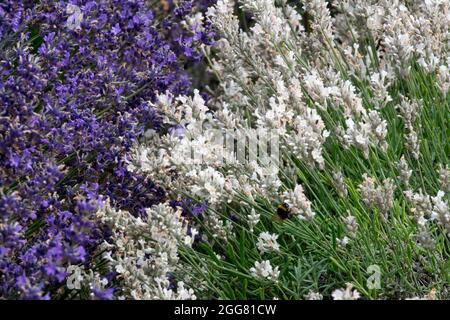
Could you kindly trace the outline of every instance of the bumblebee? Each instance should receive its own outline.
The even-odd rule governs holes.
[[[281,203],[283,204],[279,204],[277,208],[277,214],[278,218],[284,221],[284,220],[289,219],[292,215],[288,204],[286,203]]]
[[[376,50],[378,54],[378,59],[380,62],[383,61],[386,53],[385,43],[384,42],[381,38],[376,41]]]

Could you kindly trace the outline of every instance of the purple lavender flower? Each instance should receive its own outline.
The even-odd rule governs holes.
[[[200,24],[193,24],[189,30],[183,27],[182,21],[194,11],[204,11],[210,6],[214,4],[215,0],[184,0],[178,1],[176,5],[173,1],[167,1],[169,15],[165,17],[162,22],[165,31],[168,35],[168,39],[172,39],[171,44],[173,49],[177,54],[178,56],[182,56],[190,60],[198,62],[202,56],[198,49],[200,44],[204,44],[211,45],[214,41],[215,34],[211,25],[206,21],[204,21]]]
[[[193,199],[188,198],[184,198],[180,200],[174,200],[170,202],[170,204],[173,208],[178,207],[182,208],[182,214],[183,216],[192,217],[199,217],[201,218],[206,209],[206,202],[204,201],[200,202],[202,203],[197,203],[192,200]]]

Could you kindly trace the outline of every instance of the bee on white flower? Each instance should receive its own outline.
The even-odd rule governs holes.
[[[312,220],[316,214],[312,210],[312,203],[308,199],[304,193],[303,187],[299,184],[292,190],[288,190],[283,193],[283,197],[284,201],[288,204],[290,212],[295,215],[302,219],[307,220]]]

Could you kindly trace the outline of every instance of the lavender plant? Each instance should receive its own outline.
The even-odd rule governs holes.
[[[449,220],[448,202],[449,120],[448,70],[450,37],[449,29],[450,7],[447,1],[337,1],[311,0],[294,7],[284,0],[221,0],[207,10],[207,20],[214,26],[219,38],[215,48],[204,48],[212,72],[220,85],[211,88],[211,98],[207,104],[198,92],[190,96],[178,96],[168,93],[161,94],[150,105],[164,112],[164,121],[180,127],[165,135],[154,132],[134,147],[127,168],[165,185],[173,197],[188,197],[195,201],[205,200],[206,210],[199,215],[184,218],[185,223],[199,231],[199,240],[192,246],[179,245],[179,252],[191,278],[190,287],[196,288],[195,296],[203,298],[247,299],[251,298],[314,299],[325,297],[344,299],[448,298]],[[275,131],[280,140],[281,160],[278,167],[266,167],[259,161],[237,161],[234,152],[217,152],[215,139],[212,130],[251,132],[255,129]],[[276,207],[281,204],[286,212],[284,219],[279,219]],[[182,157],[182,150],[192,150],[198,157]],[[252,146],[248,146],[245,153],[251,159]]]
[[[160,6],[146,1],[101,0],[97,1],[8,1],[0,5],[1,64],[0,101],[4,107],[0,117],[0,214],[0,296],[9,298],[226,299],[449,299],[450,216],[449,209],[450,3],[441,0],[375,1],[370,0],[306,1],[271,0],[159,1]],[[208,97],[198,90],[187,92],[190,84],[184,69],[204,55],[214,81],[194,81],[208,92]],[[269,148],[254,141],[269,134],[272,140]],[[277,159],[261,156],[270,151]],[[217,35],[215,45],[211,46],[213,33]]]
[[[99,245],[110,238],[113,230],[97,218],[97,212],[107,198],[116,210],[126,210],[132,216],[145,216],[145,210],[165,199],[165,190],[147,177],[128,170],[123,157],[148,129],[162,130],[164,126],[157,112],[146,102],[154,100],[157,92],[187,93],[190,82],[182,64],[195,57],[186,53],[193,51],[196,44],[209,41],[209,36],[198,31],[195,23],[185,24],[177,36],[162,32],[162,22],[154,18],[153,7],[148,1],[140,0],[64,1],[45,0],[41,1],[1,1],[0,11],[0,148],[0,298],[45,299],[63,297],[89,297],[107,299],[113,298],[115,273],[98,273],[103,263],[99,254]],[[174,16],[167,16],[174,27],[195,13],[197,9],[191,1],[181,2]],[[83,278],[80,270],[87,270],[84,277],[86,286],[70,285],[68,290],[66,283],[73,271],[76,279]]]

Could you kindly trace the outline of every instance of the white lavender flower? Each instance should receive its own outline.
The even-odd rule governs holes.
[[[81,24],[83,20],[83,13],[80,8],[76,5],[69,3],[66,8],[66,12],[69,16],[67,20],[66,25],[69,30],[77,30],[81,29]]]
[[[332,292],[332,296],[333,300],[358,300],[360,297],[360,293],[355,289],[353,289],[353,284],[349,283],[346,283],[346,288],[337,289]]]
[[[449,92],[450,88],[450,68],[446,65],[441,65],[439,68],[437,80],[438,80],[438,84],[441,91],[444,96]]]
[[[343,175],[341,171],[334,171],[332,175],[335,188],[340,197],[345,198],[347,197],[348,193],[347,188],[345,184]]]
[[[247,221],[249,225],[249,229],[252,233],[254,232],[254,228],[258,223],[260,220],[260,214],[257,214],[254,208],[252,208],[250,213],[251,214],[247,215]]]
[[[345,132],[343,136],[343,141],[347,147],[353,145],[358,149],[361,150],[365,158],[369,158],[370,134],[369,128],[362,122],[357,123],[351,118],[347,118],[345,122],[346,124],[346,128]]]
[[[305,300],[323,300],[323,295],[318,292],[317,292],[310,290],[307,295],[304,295]]]
[[[405,159],[404,155],[402,155],[398,164],[399,176],[399,178],[405,186],[408,186],[409,184],[409,180],[412,174],[412,170],[410,170],[408,164]]]
[[[277,281],[280,273],[277,266],[273,268],[269,260],[265,260],[261,262],[256,261],[254,267],[250,268],[250,272],[253,277],[261,279],[268,280],[275,282]]]
[[[312,220],[316,214],[311,209],[312,204],[305,195],[302,185],[297,185],[293,190],[288,190],[284,192],[282,196],[284,201],[288,204],[290,209],[291,213],[298,216],[302,219],[307,220]]]
[[[385,179],[382,185],[377,185],[376,181],[371,177],[367,176],[367,174],[363,174],[363,182],[359,185],[358,189],[361,195],[363,201],[369,208],[378,210],[383,220],[386,221],[389,213],[393,205],[394,196],[394,192],[395,188],[391,179]]]
[[[432,204],[431,197],[420,189],[418,193],[415,193],[410,190],[405,190],[404,194],[406,198],[412,205],[411,212],[419,227],[423,228],[431,217],[432,213]]]
[[[431,233],[423,227],[418,229],[421,231],[417,234],[413,236],[413,239],[421,246],[427,249],[431,249],[435,248],[436,242]]]
[[[99,292],[108,290],[112,292],[113,289],[107,288],[109,282],[105,276],[103,276],[98,272],[91,269],[88,269],[82,266],[73,265],[69,265],[66,269],[68,276],[66,281],[66,285],[68,289],[73,290],[80,292],[83,290],[89,290],[91,299],[95,299],[95,291]]]
[[[400,112],[401,116],[404,121],[405,128],[407,132],[405,135],[405,141],[406,147],[411,153],[414,159],[418,159],[420,154],[420,145],[418,136],[417,132],[415,128],[415,123],[418,116],[422,108],[421,104],[417,101],[412,101],[406,97],[402,96],[402,100],[398,108]]]
[[[344,218],[344,221],[346,229],[350,237],[355,238],[358,228],[358,223],[355,216],[353,216],[350,214]]]
[[[269,232],[262,232],[258,237],[257,244],[256,244],[259,251],[262,253],[273,251],[279,251],[280,247],[277,241],[278,235],[274,234],[270,234]]]
[[[443,166],[444,165],[440,165],[438,173],[439,173],[439,179],[441,187],[441,189],[445,192],[450,192],[450,169],[449,165]]]
[[[437,194],[436,196],[431,198],[433,205],[433,207],[431,217],[433,220],[437,220],[439,224],[441,224],[446,230],[449,235],[450,235],[450,214],[448,202],[444,199],[445,194],[444,192],[440,190]]]
[[[350,241],[350,238],[346,236],[342,237],[344,238],[336,238],[336,242],[339,247],[344,248],[347,246]]]

